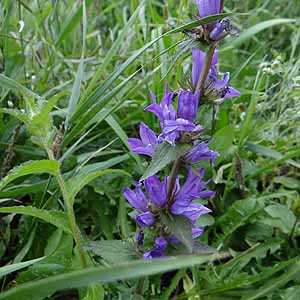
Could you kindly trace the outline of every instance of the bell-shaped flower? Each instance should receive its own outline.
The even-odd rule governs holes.
[[[200,92],[196,92],[195,94],[190,91],[180,91],[178,95],[178,117],[189,121],[192,122],[196,119],[198,108],[200,96]]]
[[[190,152],[185,155],[185,161],[190,163],[192,164],[205,160],[210,160],[210,162],[213,166],[215,160],[219,155],[219,153],[208,148],[208,142],[205,142],[199,143],[197,140],[194,144],[194,146]]]
[[[144,181],[144,185],[147,193],[151,201],[156,205],[160,207],[162,207],[166,204],[167,198],[167,180],[166,178],[163,184],[156,175],[155,175],[148,178]]]
[[[153,225],[155,220],[154,216],[151,212],[149,207],[148,202],[142,190],[141,189],[141,185],[139,182],[136,186],[136,187],[135,191],[134,191],[127,187],[124,188],[123,195],[132,206],[141,213],[137,215],[135,217],[137,224],[141,226],[142,227],[148,227]]]
[[[128,139],[128,143],[133,153],[142,154],[152,157],[154,154],[154,152],[158,142],[155,134],[147,125],[142,122],[141,122],[139,131],[141,139],[134,138],[130,138]]]
[[[159,105],[155,96],[152,92],[151,96],[153,103],[144,110],[149,111],[156,115],[160,121],[162,132],[158,138],[158,142],[162,142],[164,140],[169,143],[174,145],[176,140],[180,138],[180,132],[202,131],[204,129],[200,126],[196,126],[193,122],[196,116],[200,95],[199,93],[185,92],[179,92],[178,107],[178,114],[175,110],[172,102],[176,94],[168,92],[168,87],[166,87],[166,91],[165,96]]]

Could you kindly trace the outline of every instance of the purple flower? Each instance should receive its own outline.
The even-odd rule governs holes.
[[[230,19],[228,18],[226,18],[216,24],[214,28],[210,33],[209,38],[213,41],[217,41],[223,39],[228,33],[233,34],[232,27],[231,29],[230,23]]]
[[[221,79],[219,79],[219,74],[217,70],[216,65],[218,61],[218,53],[219,52],[215,51],[206,82],[205,83],[205,96],[211,97],[215,99],[223,99],[236,97],[240,96],[240,92],[232,87],[228,86],[230,75],[228,72],[223,75]],[[192,77],[194,86],[196,87],[200,78],[201,73],[204,67],[204,63],[206,58],[206,54],[202,51],[196,48],[192,49],[193,62]]]
[[[167,120],[175,120],[176,118],[176,113],[172,103],[173,99],[176,97],[176,93],[169,93],[168,89],[168,85],[166,85],[165,94],[165,95],[160,104],[157,103],[157,100],[153,92],[150,92],[153,104],[145,108],[145,110],[151,112],[157,116],[161,123],[161,127],[163,127],[164,121]]]
[[[195,94],[189,91],[180,91],[178,95],[178,117],[189,121],[192,122],[194,121],[197,115],[198,108],[200,96],[200,92],[196,92]]]
[[[219,155],[219,153],[214,151],[210,150],[208,146],[208,142],[204,142],[200,143],[196,141],[195,144],[195,145],[191,151],[187,154],[186,153],[185,160],[188,162],[193,164],[204,160],[210,160],[211,164],[213,165],[215,160]]]
[[[148,204],[148,202],[142,190],[141,189],[141,185],[139,182],[136,186],[135,192],[130,189],[131,188],[125,187],[123,193],[124,196],[127,200],[134,208],[143,213],[136,215],[136,223],[142,227],[148,227],[153,225],[154,223],[154,216],[150,211]]]
[[[155,175],[148,178],[144,181],[144,185],[147,193],[149,197],[153,203],[160,207],[162,207],[166,204],[167,196],[167,179],[164,180],[166,181],[162,184],[159,179],[156,175]]]
[[[195,239],[204,233],[204,228],[195,226],[193,228],[192,226],[192,231],[193,239]]]
[[[124,188],[123,195],[132,206],[139,211],[146,212],[148,209],[148,203],[146,198],[144,194],[141,189],[141,185],[139,182],[136,186],[136,190],[134,191],[127,187]]]
[[[134,153],[147,155],[151,157],[153,156],[157,143],[157,138],[154,132],[146,125],[142,122],[140,125],[140,129],[139,131],[141,139],[131,138],[128,139],[128,143],[131,149]]]
[[[205,189],[209,182],[202,182],[202,178],[204,175],[204,168],[200,168],[197,170],[198,174],[195,174],[192,170],[190,167],[187,178],[184,184],[175,197],[175,200],[170,210],[172,214],[179,215],[183,215],[190,219],[191,221],[195,221],[193,217],[197,214],[201,215],[204,213],[210,212],[210,210],[199,204],[194,205],[193,200],[200,198],[205,198],[209,197],[214,196],[214,192],[210,190],[205,190]]]
[[[201,18],[212,15],[219,14],[221,10],[221,0],[195,0],[197,7],[198,5],[199,14]]]
[[[149,260],[155,258],[161,258],[165,257],[164,253],[163,252],[167,247],[167,242],[164,237],[157,237],[155,241],[155,248],[151,250],[146,252],[143,256],[145,260]]]
[[[137,224],[141,226],[142,227],[149,227],[153,225],[155,220],[154,217],[154,216],[151,212],[147,211],[148,212],[145,212],[136,216],[136,220]]]
[[[200,93],[193,94],[192,92],[179,92],[178,109],[178,113],[177,115],[172,102],[176,94],[168,92],[168,87],[166,87],[166,93],[163,99],[160,104],[157,103],[157,99],[152,92],[151,96],[153,103],[144,110],[149,111],[158,117],[160,121],[162,132],[158,138],[158,142],[162,142],[164,140],[169,143],[174,145],[176,140],[180,138],[180,132],[189,131],[202,131],[203,129],[200,125],[196,126],[193,122],[196,116],[199,101]]]

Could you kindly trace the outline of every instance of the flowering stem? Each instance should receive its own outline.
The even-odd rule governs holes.
[[[211,45],[206,55],[206,57],[205,64],[200,76],[196,89],[196,91],[200,91],[202,97],[204,94],[204,88],[205,82],[211,66],[211,64],[216,47],[216,45],[214,44],[212,45]]]
[[[77,246],[79,250],[82,265],[85,269],[87,266],[87,262],[85,252],[82,245],[80,237],[80,232],[76,223],[76,220],[72,203],[70,202],[68,194],[66,187],[65,182],[61,173],[60,171],[59,173],[56,177],[58,183],[65,203],[67,209],[67,213],[69,222],[72,232],[73,237]],[[52,150],[48,149],[47,148],[47,153],[50,160],[55,160],[54,154],[53,154]]]
[[[168,186],[167,201],[169,207],[173,204],[174,200],[172,196],[173,196],[174,187],[176,182],[176,179],[179,173],[180,169],[182,165],[182,159],[180,156],[175,162],[172,168],[171,175],[170,173],[170,178]]]

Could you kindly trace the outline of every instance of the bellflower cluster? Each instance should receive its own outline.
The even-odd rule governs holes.
[[[199,203],[200,199],[213,197],[215,193],[207,188],[210,181],[204,181],[204,168],[198,168],[192,165],[204,160],[209,160],[212,166],[219,154],[209,148],[208,141],[203,141],[204,128],[197,123],[197,114],[203,98],[214,105],[222,103],[226,99],[236,97],[240,95],[238,91],[229,85],[230,73],[220,74],[217,67],[218,61],[218,52],[215,45],[230,31],[229,19],[225,19],[217,22],[210,23],[204,27],[213,45],[211,57],[196,47],[192,49],[192,76],[193,87],[188,90],[169,91],[168,85],[166,85],[165,93],[160,103],[151,91],[152,104],[146,107],[145,110],[154,114],[159,119],[161,132],[157,134],[145,124],[141,123],[139,129],[140,138],[129,138],[128,143],[133,153],[150,156],[153,160],[157,159],[155,155],[158,147],[165,145],[171,149],[175,149],[185,144],[189,145],[188,150],[175,160],[171,174],[161,181],[157,174],[149,177],[141,182],[136,183],[135,188],[125,187],[123,195],[132,207],[136,210],[135,221],[140,228],[136,236],[137,247],[143,252],[144,259],[160,258],[168,255],[168,249],[174,245],[183,243],[182,237],[177,235],[173,230],[174,226],[169,226],[164,220],[164,216],[168,216],[169,220],[176,222],[176,218],[180,217],[188,224],[191,237],[196,240],[205,230],[197,224],[202,215],[211,213],[210,209]],[[221,0],[196,0],[201,18],[222,12]],[[183,181],[178,173],[186,169],[186,177]],[[202,79],[202,85],[199,89],[199,83]]]

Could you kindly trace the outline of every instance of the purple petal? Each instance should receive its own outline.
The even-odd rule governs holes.
[[[196,163],[200,161],[207,160],[209,159],[212,165],[217,157],[219,156],[219,153],[211,150],[208,148],[208,142],[204,142],[202,143],[197,143],[195,147],[185,156],[185,159],[191,163]]]
[[[157,143],[157,138],[154,132],[146,125],[142,122],[141,121],[140,128],[140,136],[142,141],[146,146],[153,147],[153,146],[155,147]]]
[[[242,94],[240,92],[232,87],[228,87],[227,92],[224,97],[225,98],[229,99],[231,98],[238,97]]]
[[[160,250],[154,249],[149,251],[148,251],[144,253],[143,257],[145,260],[149,260],[157,258],[161,258],[165,257],[164,253]]]
[[[221,0],[195,0],[197,7],[198,5],[199,14],[201,18],[212,15],[217,14],[219,14],[221,9]]]
[[[189,91],[180,91],[178,97],[178,114],[179,118],[182,118],[188,120],[192,123],[194,121],[197,115],[198,108],[200,95],[200,91],[195,94]]]
[[[211,211],[211,210],[200,204],[196,203],[191,203],[186,209],[183,213],[183,215],[192,221],[192,223],[193,223],[198,220],[198,219],[201,215],[210,213]]]
[[[166,249],[167,247],[167,242],[165,238],[163,237],[159,237],[155,239],[156,250],[160,250],[162,251]]]
[[[223,24],[219,22],[215,25],[215,26],[213,30],[211,32],[209,36],[210,40],[217,41],[221,39],[223,36],[224,38],[224,31],[225,29]]]
[[[125,187],[123,193],[124,196],[131,205],[132,206],[136,209],[143,212],[147,211],[147,204],[148,206],[147,200],[145,196],[138,185],[137,184],[136,190],[135,192],[130,189],[131,188]]]
[[[151,105],[145,108],[144,110],[147,111],[151,112],[161,121],[159,122],[163,122],[163,110],[161,106],[157,104],[151,104]]]
[[[163,184],[160,182],[159,178],[155,175],[148,178],[144,181],[144,185],[146,189],[146,191],[149,197],[153,203],[161,207],[163,207],[166,202],[167,198],[166,191]]]
[[[146,155],[152,157],[153,157],[155,149],[155,146],[145,146],[141,140],[133,138],[129,138],[128,141],[129,147],[130,145],[131,150],[133,153]]]
[[[148,227],[153,225],[155,220],[153,214],[150,212],[145,212],[136,216],[136,222],[142,227]]]
[[[194,86],[196,87],[200,78],[200,75],[204,66],[205,62],[206,55],[205,52],[202,51],[197,48],[192,48],[192,78]]]
[[[192,227],[193,240],[194,239],[195,239],[204,233],[204,228],[200,227]]]
[[[175,131],[175,130],[180,131],[194,131],[196,127],[193,123],[187,120],[180,118],[179,118],[174,121],[170,120],[165,121],[164,124],[163,133],[166,134]],[[203,127],[197,127],[199,129]]]
[[[215,88],[218,89],[226,88],[228,85],[230,78],[230,73],[228,72],[226,73],[222,76],[222,80],[217,80],[215,83]]]

